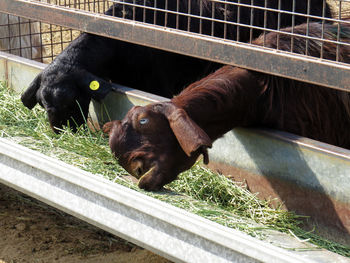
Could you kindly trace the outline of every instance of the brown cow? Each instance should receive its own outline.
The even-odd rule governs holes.
[[[224,66],[212,74],[192,84],[169,102],[151,104],[144,107],[134,107],[130,110],[122,121],[114,121],[106,124],[103,129],[110,134],[109,144],[113,153],[123,167],[132,175],[139,178],[139,187],[148,190],[158,190],[164,185],[176,179],[178,174],[192,166],[201,153],[204,157],[204,163],[208,163],[207,148],[211,148],[212,142],[228,131],[236,127],[249,127],[262,126],[282,130],[311,138],[346,148],[350,148],[350,110],[349,93],[244,69],[230,66]],[[253,43],[261,46],[264,41],[266,46],[276,48],[277,33],[273,32],[259,38]],[[308,55],[320,57],[321,44],[319,40],[310,39],[308,45]],[[335,60],[336,45],[331,42],[324,42],[323,58]],[[287,34],[279,34],[279,48],[288,52],[291,48],[291,36]],[[305,54],[306,40],[302,37],[293,37],[295,53]],[[324,38],[330,40],[337,40],[337,25],[325,25]],[[339,60],[350,64],[350,47],[342,44],[339,48]],[[312,22],[309,26],[309,37],[320,37],[322,33],[322,24]],[[350,25],[340,26],[340,39],[345,42],[350,42]],[[302,25],[294,28],[294,33],[305,35],[308,25]],[[286,28],[284,32],[291,32],[292,28]]]
[[[62,53],[35,78],[23,94],[21,98],[24,105],[31,109],[38,103],[46,109],[51,128],[58,133],[68,122],[73,131],[87,120],[90,99],[100,100],[116,88],[108,81],[163,96],[170,97],[179,93],[184,87],[210,73],[222,66],[208,61],[161,50],[86,33],[82,33],[79,37],[72,42]],[[114,4],[106,11],[106,15],[126,18],[178,29],[248,42],[253,37],[257,37],[261,32],[260,28],[275,29],[304,23],[308,20],[313,21],[319,21],[318,16],[331,17],[330,9],[324,0],[285,0],[281,1],[273,0],[241,0],[238,8],[237,0],[223,1],[219,2],[210,0],[183,0],[179,1],[157,0],[123,0]],[[247,26],[234,26],[238,20],[241,24],[253,26],[254,30]],[[289,14],[293,10],[300,15],[294,15]],[[197,19],[200,13],[204,19]],[[309,14],[313,16],[307,17],[301,14]],[[265,4],[268,10],[261,9]],[[227,21],[226,25],[219,20]],[[258,8],[251,8],[254,4]],[[174,14],[175,11],[183,15]]]

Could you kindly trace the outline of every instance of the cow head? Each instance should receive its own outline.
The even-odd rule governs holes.
[[[85,70],[74,70],[67,73],[60,73],[43,70],[33,81],[21,97],[23,104],[30,109],[34,107],[38,102],[47,112],[51,128],[57,133],[63,126],[68,124],[74,130],[79,126],[84,123],[87,117],[89,105],[91,98],[98,100],[102,99],[113,87],[111,84]]]
[[[113,153],[123,167],[132,175],[139,178],[139,187],[150,191],[159,190],[166,184],[176,179],[178,174],[188,169],[193,165],[200,154],[203,154],[205,163],[208,163],[208,157],[207,148],[213,144],[208,136],[187,114],[183,109],[177,107],[170,102],[151,104],[143,107],[135,106],[128,112],[123,120],[110,122],[104,125],[104,131],[109,134],[109,144]]]

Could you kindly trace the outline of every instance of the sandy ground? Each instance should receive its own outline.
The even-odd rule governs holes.
[[[119,238],[55,209],[0,184],[0,263],[39,262],[85,263],[96,262],[110,263],[115,262],[136,263],[140,262],[145,263],[168,263],[169,261],[163,258],[126,241]]]

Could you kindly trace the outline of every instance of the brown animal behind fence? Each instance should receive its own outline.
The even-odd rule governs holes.
[[[74,39],[79,35],[77,32],[73,32],[73,37],[70,29],[62,29],[53,25],[42,23],[40,28],[40,22],[31,22],[30,24],[31,29],[29,31],[29,21],[30,20],[13,16],[9,18],[7,14],[0,13],[0,51],[4,51],[13,54],[18,55],[46,63],[50,62]],[[88,3],[84,0],[68,0],[63,2],[57,1],[50,1],[54,4],[72,7],[85,10],[102,13],[111,3],[111,1],[93,0]],[[327,2],[331,8],[333,18],[350,17],[350,3],[346,2],[341,2],[341,6],[339,0],[327,0]],[[46,0],[42,0],[39,2],[47,2]],[[19,26],[21,23],[21,28],[19,31]],[[11,27],[12,31],[8,31]],[[39,55],[41,51],[43,54]]]
[[[130,110],[122,121],[115,121],[104,126],[104,130],[110,134],[110,146],[113,153],[123,167],[135,177],[140,178],[139,186],[147,190],[158,190],[164,185],[176,179],[178,174],[192,166],[200,154],[204,154],[204,163],[208,162],[207,148],[211,147],[213,141],[235,127],[253,127],[262,126],[294,133],[303,136],[350,149],[350,136],[349,93],[231,66],[224,66],[212,74],[192,84],[169,102],[152,104],[144,107],[135,107]],[[264,41],[265,46],[275,48],[279,40],[279,48],[289,52],[291,48],[291,28],[283,30],[287,34],[269,33],[255,40],[253,44],[262,45]],[[326,24],[325,29],[323,48],[323,58],[335,60],[338,25]],[[340,28],[339,37],[345,44],[339,46],[339,57],[341,62],[350,63],[350,24],[343,24]],[[294,28],[294,33],[302,35],[293,37],[295,53],[306,54],[306,41],[303,37],[307,29],[307,23]],[[321,47],[321,40],[309,39],[308,44],[308,52],[310,56],[320,57]],[[320,37],[322,33],[322,24],[312,22],[309,26],[309,36],[315,36]]]

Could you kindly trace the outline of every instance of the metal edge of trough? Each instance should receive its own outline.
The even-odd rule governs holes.
[[[313,262],[313,261],[291,253],[251,237],[238,231],[224,227],[205,219],[157,200],[74,167],[4,139],[0,137],[0,167],[1,173],[0,182],[5,184],[101,228],[107,231],[177,262],[231,262],[235,261],[244,262]]]
[[[8,54],[0,52],[0,78],[7,77],[10,87],[18,91],[22,90],[27,87],[29,83],[46,65],[41,63],[36,62]],[[40,193],[40,188],[48,186],[44,181],[41,185],[37,185],[38,192],[34,193],[31,189],[26,189],[25,187],[17,185],[17,179],[12,182],[6,181],[2,177],[1,181],[4,183],[54,206],[106,230],[110,232],[118,235],[168,258],[177,261],[183,261],[169,254],[158,247],[153,247],[147,243],[143,243],[139,240],[134,240],[133,237],[129,237],[121,233],[81,215],[69,210],[60,204],[48,200],[44,200]],[[123,97],[122,100],[129,102],[123,104],[121,111],[117,111],[119,116],[123,111],[127,111],[128,107],[134,104],[145,104],[156,101],[167,100],[167,99],[140,91],[124,87],[120,87],[119,91],[123,96],[112,94],[106,98],[108,104],[108,99],[112,99],[115,105],[120,103],[115,103],[114,99],[117,97]],[[251,133],[257,136],[265,136],[270,138],[274,138],[280,141],[299,147],[311,148],[317,152],[324,145],[314,141],[314,145],[309,144],[311,140],[304,138],[296,138],[291,135],[275,132],[261,130],[255,131],[247,131],[243,130],[243,138],[245,132]],[[328,261],[327,259],[336,257],[338,262],[349,262],[347,259],[329,252],[319,252],[304,251],[307,253],[297,253],[310,260],[317,258],[316,262],[332,262],[332,260]],[[327,154],[336,156],[336,158],[348,156],[348,151],[343,149],[338,148],[338,153],[329,150]],[[281,242],[273,238],[268,241],[278,246],[287,247],[281,244]],[[286,235],[283,238],[285,242],[290,237]],[[99,117],[96,112],[91,112],[95,117]],[[291,246],[288,240],[288,247],[294,247],[295,243]],[[91,108],[96,108],[100,106],[98,104]],[[215,159],[215,153],[210,155]],[[81,201],[82,196],[76,196]],[[190,258],[185,260],[190,263]],[[267,261],[272,262],[270,257]],[[150,199],[153,201],[160,202],[156,200]],[[230,231],[228,228],[224,231]]]

